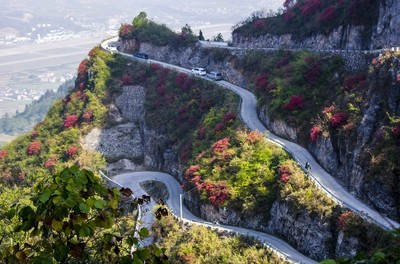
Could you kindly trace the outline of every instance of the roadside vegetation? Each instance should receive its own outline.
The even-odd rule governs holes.
[[[180,33],[176,33],[169,28],[163,24],[159,24],[147,18],[147,14],[144,12],[140,12],[140,14],[134,18],[131,24],[122,24],[119,30],[119,36],[122,40],[126,40],[133,39],[142,42],[147,42],[156,45],[161,46],[168,45],[174,48],[185,47],[196,44],[195,43],[199,40],[199,36],[196,36],[191,29],[191,27],[187,24],[182,28]]]
[[[108,115],[108,107],[119,94],[123,85],[135,89],[136,84],[146,88],[146,125],[164,135],[160,140],[161,148],[174,148],[179,154],[180,165],[185,167],[184,190],[195,189],[200,200],[217,208],[229,207],[240,212],[260,213],[267,221],[273,201],[289,201],[297,210],[316,215],[331,222],[335,233],[343,231],[354,237],[364,237],[366,232],[357,232],[361,221],[336,206],[325,194],[318,190],[284,150],[267,142],[262,134],[244,129],[237,112],[239,97],[205,80],[167,69],[155,64],[145,65],[103,52],[97,46],[79,66],[75,86],[64,99],[57,101],[49,111],[44,121],[36,125],[33,130],[17,139],[0,150],[1,195],[0,220],[0,230],[4,243],[0,243],[0,250],[12,258],[26,258],[20,251],[27,253],[32,248],[24,244],[28,232],[39,241],[35,250],[41,251],[50,249],[44,240],[48,232],[52,231],[52,245],[57,245],[56,232],[76,232],[78,238],[87,238],[94,234],[96,229],[86,217],[89,211],[104,218],[100,209],[115,210],[115,204],[120,194],[114,192],[109,194],[98,186],[98,180],[91,180],[94,176],[84,169],[96,171],[105,167],[106,159],[98,153],[83,150],[79,143],[80,139],[95,127],[107,128],[113,125]],[[302,141],[312,140],[326,135],[326,131],[354,131],[350,124],[357,125],[360,115],[354,104],[361,104],[360,99],[364,92],[366,78],[360,73],[348,75],[342,72],[342,61],[336,58],[323,58],[306,52],[294,53],[283,51],[268,58],[255,53],[236,61],[237,65],[253,83],[252,87],[258,96],[260,105],[264,105],[279,118],[287,119],[289,124],[300,127],[310,138]],[[195,245],[200,238],[206,238],[205,243],[212,241],[221,246],[221,250],[213,251],[214,258],[225,260],[228,255],[238,263],[246,257],[257,262],[265,250],[252,242],[250,249],[243,249],[240,239],[225,240],[220,241],[216,235],[193,227],[193,234],[177,234],[166,239],[163,243],[169,247],[168,255],[175,261],[193,261],[207,254]],[[99,254],[99,261],[114,257],[118,250],[127,249],[138,241],[130,240],[116,251],[108,252],[110,247],[95,246],[98,241],[86,241],[92,247],[83,253],[80,245],[73,250],[59,244],[64,256],[52,248],[54,256],[62,258],[69,254]],[[71,199],[64,197],[66,205],[84,216],[80,218],[74,214],[65,216],[61,209],[51,207],[59,202],[57,186],[63,183]],[[150,22],[142,13],[132,23],[133,28],[143,29]],[[95,184],[98,192],[91,203],[85,192],[92,188],[88,181]],[[177,227],[166,218],[163,228],[175,234]],[[46,219],[45,205],[54,210],[55,219]],[[79,177],[75,180],[64,182],[59,178],[67,175]],[[398,124],[396,117],[390,127],[385,130],[393,132]],[[20,204],[24,211],[9,211],[16,203]],[[156,257],[162,256],[163,252],[155,248],[152,252]],[[368,246],[379,239],[367,236]],[[317,119],[314,113],[320,113],[323,108],[324,118]],[[330,101],[335,94],[337,102],[334,106]],[[309,135],[310,122],[316,122]],[[107,228],[114,228],[107,217]],[[83,198],[76,195],[75,191],[82,191]],[[19,242],[24,248],[11,246]],[[64,221],[61,217],[69,217],[70,221]],[[131,222],[120,226],[131,227]],[[142,237],[147,237],[147,232],[143,231]],[[116,234],[116,240],[123,235]],[[66,172],[65,167],[73,167]],[[189,241],[184,245],[179,241]],[[47,220],[39,224],[38,220]]]
[[[268,14],[268,18],[262,13],[256,13],[236,26],[233,33],[244,36],[257,36],[269,34],[283,35],[284,34],[291,34],[296,39],[301,40],[314,34],[329,34],[335,29],[341,26],[345,28],[349,27],[360,26],[364,27],[364,37],[367,41],[372,32],[372,27],[376,24],[379,14],[379,6],[382,0],[344,0],[336,1],[330,0],[326,1],[320,0],[286,0],[283,4],[283,9],[280,13],[274,14]]]
[[[217,233],[206,228],[207,227],[195,226],[187,227],[180,223],[177,223],[170,215],[159,220],[155,224],[155,236],[157,245],[161,248],[167,248],[166,253],[169,257],[170,262],[179,264],[222,263],[236,264],[265,263],[289,263],[280,258],[272,251],[251,238],[240,236],[231,236]],[[158,231],[163,229],[163,233]]]

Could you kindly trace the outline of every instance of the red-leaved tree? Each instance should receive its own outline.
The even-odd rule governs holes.
[[[304,105],[304,97],[301,95],[294,95],[296,96],[292,96],[290,100],[282,106],[284,107],[282,108],[289,110],[300,110]]]
[[[313,142],[314,142],[318,139],[321,134],[322,130],[321,127],[317,126],[315,126],[312,128],[311,129],[310,137]]]
[[[89,109],[91,110],[86,111],[82,116],[82,119],[86,122],[90,122],[92,120],[93,116],[93,110]]]
[[[395,138],[400,138],[400,125],[395,125],[397,126],[394,126],[391,130]]]
[[[230,195],[228,185],[224,182],[206,182],[202,184],[202,188],[207,194],[208,198],[210,202],[213,206],[218,207],[225,201],[229,199]]]
[[[133,29],[134,29],[133,25],[129,24],[122,24],[119,30],[119,37],[123,39],[127,39],[132,38]]]
[[[342,213],[339,217],[337,223],[337,225],[340,230],[345,231],[349,230],[357,221],[357,217],[354,212],[349,211]]]
[[[229,147],[230,143],[230,139],[227,137],[224,138],[216,142],[212,145],[211,149],[214,155],[215,154],[220,154],[222,153]]]
[[[279,172],[281,182],[285,183],[290,180],[290,179],[292,175],[291,171],[290,170],[289,166],[285,165],[281,165],[278,169],[278,174]]]
[[[77,122],[79,117],[76,115],[70,115],[68,116],[67,116],[64,122],[64,127],[71,128],[69,127],[73,127],[75,126]]]
[[[28,155],[32,155],[39,154],[41,150],[41,147],[42,145],[40,141],[35,141],[31,143],[30,144],[27,149],[27,153]]]
[[[48,158],[45,162],[44,166],[49,169],[54,168],[57,163],[58,159],[57,156],[53,155],[52,156]]]
[[[365,74],[361,74],[363,73],[355,75],[350,76],[345,79],[343,84],[344,90],[348,92],[354,89],[361,88],[359,87],[364,87],[366,83],[366,78]]]
[[[325,24],[332,21],[337,18],[337,14],[336,9],[334,6],[330,6],[326,8],[322,11],[322,12],[317,20],[318,23],[322,23]]]
[[[122,81],[122,85],[131,85],[133,84],[132,77],[130,74],[125,74],[122,76],[121,83]]]
[[[257,91],[266,91],[266,89],[268,86],[268,80],[269,76],[268,73],[263,72],[258,75],[256,79],[256,87]]]
[[[333,115],[330,121],[332,127],[335,128],[340,126],[346,123],[348,118],[348,115],[345,113],[341,112]]]
[[[8,151],[6,150],[0,150],[0,160],[4,160],[8,154]]]
[[[263,134],[260,132],[256,130],[254,130],[252,131],[247,134],[246,141],[253,144],[257,142],[258,142],[263,139]]]
[[[73,157],[77,154],[78,150],[79,149],[75,146],[69,146],[65,153],[68,157]]]

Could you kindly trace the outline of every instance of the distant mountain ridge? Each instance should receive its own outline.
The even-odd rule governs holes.
[[[24,111],[20,112],[17,111],[15,116],[10,116],[6,114],[4,117],[0,118],[0,133],[11,135],[16,135],[21,134],[27,132],[33,128],[37,124],[43,120],[47,113],[47,112],[57,99],[63,98],[67,93],[74,85],[74,80],[67,80],[64,84],[60,85],[56,92],[49,90],[37,100],[34,101],[30,104],[26,105]]]

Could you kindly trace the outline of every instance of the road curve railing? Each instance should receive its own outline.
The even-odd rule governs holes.
[[[200,45],[205,48],[221,48],[235,50],[243,50],[247,49],[254,50],[275,51],[279,50],[300,51],[310,51],[318,53],[329,53],[344,54],[348,53],[367,54],[379,54],[390,51],[393,52],[400,52],[400,47],[390,47],[379,49],[370,49],[366,50],[360,49],[350,49],[352,48],[344,49],[314,49],[305,47],[301,48],[295,48],[275,47],[255,47],[245,48],[241,47],[229,46],[227,42],[221,42],[199,41]]]
[[[250,91],[225,81],[220,81],[215,83],[236,93],[241,97],[241,104],[240,115],[243,121],[250,129],[259,131],[263,133],[268,133],[268,140],[283,147],[299,164],[305,170],[305,163],[308,162],[311,164],[312,170],[308,171],[308,174],[318,187],[339,204],[357,213],[365,219],[378,225],[387,230],[395,228],[400,228],[400,224],[379,213],[357,199],[346,190],[324,169],[317,163],[312,155],[304,148],[294,143],[279,137],[267,130],[258,118],[257,109],[257,99]],[[148,60],[136,58],[129,54],[118,52],[123,56],[129,59],[135,59],[145,63],[151,64],[153,63],[158,64],[164,67],[188,74],[192,74],[190,70],[182,67],[163,62],[148,59]],[[109,41],[118,42],[118,37],[104,41],[101,45],[104,49]],[[207,77],[200,77],[209,80]]]
[[[185,206],[181,205],[180,197],[183,193],[181,186],[175,178],[166,173],[151,171],[143,171],[139,172],[133,172],[121,174],[114,176],[113,180],[123,186],[128,187],[133,190],[145,192],[139,184],[144,181],[155,181],[162,182],[165,186],[169,194],[168,198],[164,201],[174,218],[187,225],[198,225],[230,235],[242,235],[255,238],[268,248],[272,250],[283,259],[293,263],[316,263],[315,261],[303,255],[283,240],[272,235],[254,230],[244,228],[219,224],[208,222],[203,219],[196,216]],[[182,213],[180,211],[182,207]]]
[[[368,206],[361,202],[344,189],[340,184],[319,165],[308,151],[302,147],[294,143],[281,138],[268,131],[258,118],[257,109],[257,101],[255,96],[249,91],[225,81],[220,81],[216,83],[225,88],[232,90],[240,96],[241,100],[240,116],[243,121],[250,129],[259,131],[262,133],[267,133],[267,139],[272,142],[281,146],[294,158],[303,169],[306,162],[311,163],[312,171],[308,171],[308,174],[318,187],[326,193],[330,197],[339,204],[357,213],[362,217],[378,225],[387,230],[400,227],[400,224],[380,214]],[[121,55],[129,59],[133,59],[138,60],[144,63],[153,64],[158,64],[164,67],[188,74],[192,74],[190,70],[185,68],[166,63],[148,59],[148,60],[136,58],[129,54],[118,52]],[[101,47],[105,50],[109,41],[118,41],[118,38],[112,38],[101,43]],[[206,79],[208,78],[200,77]]]

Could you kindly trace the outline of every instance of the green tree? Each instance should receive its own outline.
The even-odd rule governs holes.
[[[221,33],[218,33],[217,35],[213,37],[213,41],[218,42],[224,42],[224,41],[223,37]]]
[[[36,194],[31,197],[32,204],[23,206],[16,205],[8,214],[9,218],[17,217],[20,224],[15,227],[15,232],[25,232],[27,239],[5,249],[0,256],[8,262],[47,263],[66,263],[72,261],[88,260],[98,262],[143,263],[154,263],[154,261],[162,262],[165,257],[162,251],[154,246],[143,248],[139,246],[139,240],[148,236],[149,231],[143,227],[136,236],[135,227],[125,230],[116,230],[112,227],[117,221],[121,210],[119,206],[121,199],[121,193],[116,188],[108,189],[103,186],[99,177],[95,176],[90,170],[79,170],[77,166],[72,166],[55,175],[46,182],[39,184],[35,189]],[[129,197],[133,193],[128,189],[122,189],[122,193]],[[131,247],[136,249],[132,258],[129,254]]]
[[[189,35],[189,36],[193,35],[193,32],[190,26],[191,25],[186,24],[184,25],[186,26],[182,27],[181,32],[182,35]]]
[[[203,33],[200,29],[199,33],[199,37],[197,38],[201,41],[204,41],[205,39],[203,35]]]
[[[133,19],[132,24],[133,25],[135,29],[141,29],[148,21],[147,17],[147,13],[142,11],[143,12],[140,12],[138,16],[137,16]]]

